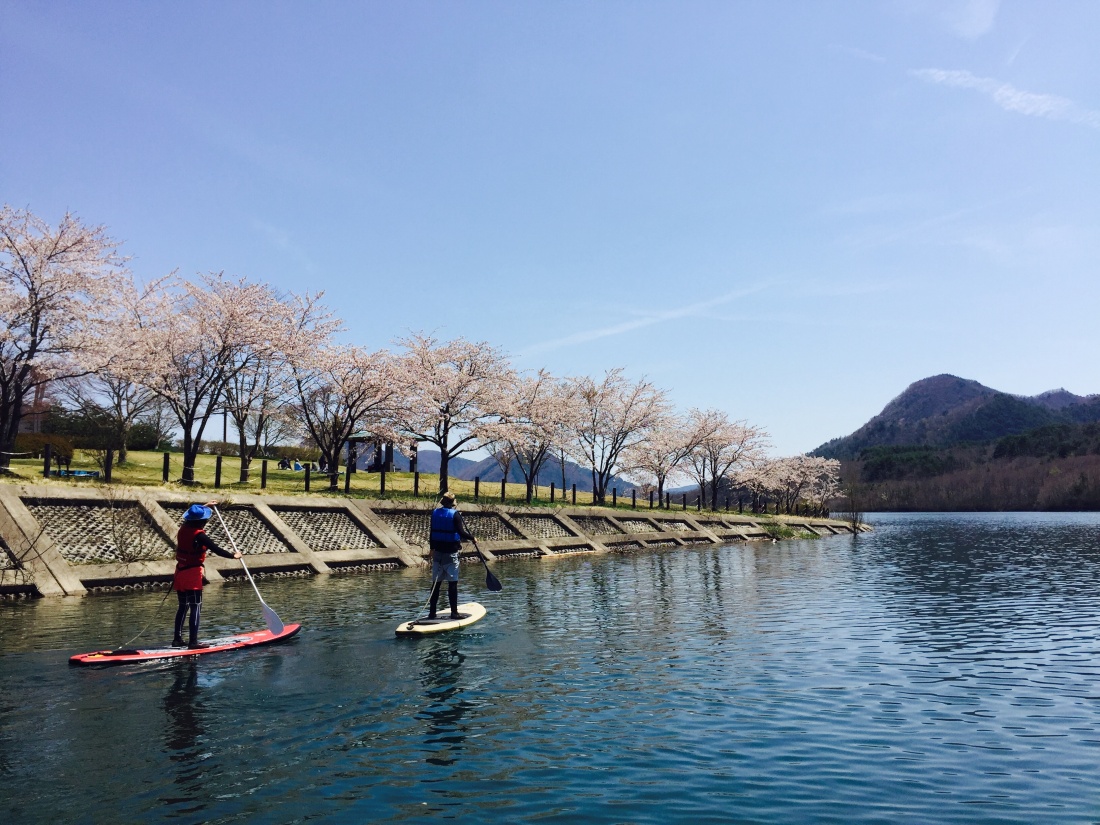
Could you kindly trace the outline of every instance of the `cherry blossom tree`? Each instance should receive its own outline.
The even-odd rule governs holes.
[[[585,377],[570,379],[579,411],[578,424],[573,433],[572,452],[591,469],[594,499],[599,503],[605,502],[607,485],[620,468],[624,451],[649,438],[653,429],[668,411],[669,406],[665,393],[643,378],[635,382],[626,380],[620,367],[606,372],[601,380]]]
[[[118,252],[118,243],[108,237],[104,227],[86,225],[68,212],[55,227],[28,210],[16,210],[7,205],[0,208],[0,471],[8,468],[26,398],[47,382],[94,372],[103,349],[99,344],[108,338],[116,323],[116,291],[130,282],[125,260]]]
[[[134,424],[153,409],[161,399],[152,391],[124,375],[118,375],[109,364],[98,372],[61,382],[61,392],[68,404],[86,414],[102,416],[111,423],[118,452],[118,463],[125,464],[127,460],[127,440]]]
[[[395,342],[405,350],[398,359],[394,378],[400,399],[395,405],[393,425],[399,435],[436,446],[440,450],[439,493],[447,491],[449,482],[448,468],[451,458],[478,448],[480,430],[506,413],[508,396],[515,390],[516,373],[501,351],[485,342],[475,343],[462,338],[442,343],[431,335],[414,334]]]
[[[762,456],[767,446],[767,433],[762,430],[743,421],[730,421],[725,411],[709,410],[700,414],[700,425],[704,434],[688,458],[691,475],[699,486],[701,496],[706,500],[706,487],[710,487],[711,509],[717,509],[718,494],[722,479],[735,475],[738,468],[752,463],[754,459]]]
[[[626,471],[635,474],[643,474],[647,481],[651,478],[656,480],[655,489],[660,507],[664,507],[664,493],[667,482],[681,473],[688,458],[707,434],[706,428],[709,422],[704,414],[697,410],[693,410],[687,415],[668,414],[659,418],[648,437],[638,442],[623,452],[623,464]]]
[[[751,512],[757,512],[762,498],[768,494],[774,487],[775,483],[771,471],[771,462],[762,456],[754,460],[750,459],[737,468],[731,476],[731,482],[734,487],[747,490],[751,497]]]
[[[290,362],[296,389],[295,409],[307,433],[319,449],[330,478],[330,489],[336,490],[341,450],[351,434],[360,429],[378,432],[392,417],[395,392],[395,368],[393,356],[385,351],[371,353],[359,347],[332,345],[308,352],[300,348],[292,355]]]
[[[286,419],[285,412],[290,404],[301,396],[292,362],[299,365],[298,375],[306,375],[309,371],[305,366],[319,350],[329,346],[333,335],[341,329],[341,323],[321,302],[323,292],[315,295],[291,296],[283,301],[285,312],[271,328],[273,346],[264,348],[248,347],[240,351],[241,368],[234,371],[226,384],[224,396],[225,406],[237,429],[240,458],[240,483],[248,482],[251,462],[260,449],[262,440]]]
[[[132,376],[165,400],[172,410],[183,435],[183,483],[193,483],[195,463],[204,430],[217,405],[223,402],[228,383],[254,360],[275,357],[282,351],[293,320],[292,306],[268,284],[257,284],[216,273],[200,276],[196,282],[173,279],[159,295],[130,308],[132,355],[129,364]]]
[[[841,489],[840,475],[841,465],[840,461],[835,459],[829,459],[814,456],[808,468],[811,476],[805,493],[805,497],[816,515],[826,515],[830,500],[840,495]]]
[[[257,360],[249,367],[235,374],[227,383],[224,395],[225,409],[236,427],[240,460],[239,482],[244,483],[249,481],[251,463],[259,451],[263,437],[269,431],[273,419],[288,399],[292,398],[293,386],[289,370],[282,359],[277,356],[267,359]]]
[[[505,412],[498,421],[486,424],[479,431],[484,444],[492,446],[502,468],[516,464],[525,481],[527,503],[531,502],[540,472],[551,452],[562,440],[562,435],[577,424],[578,414],[575,391],[571,383],[555,379],[541,369],[536,375],[523,378],[518,383],[513,394],[507,400]]]
[[[770,462],[772,474],[772,490],[784,512],[789,513],[793,512],[807,487],[811,482],[814,474],[810,467],[812,459],[804,454],[774,459]]]
[[[738,476],[738,481],[751,489],[759,496],[765,496],[775,501],[784,512],[791,513],[796,511],[800,503],[805,502],[816,512],[821,512],[825,507],[827,500],[839,493],[839,461],[806,455],[767,459],[755,462]]]

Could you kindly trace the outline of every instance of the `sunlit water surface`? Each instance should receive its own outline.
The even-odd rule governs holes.
[[[122,643],[153,619],[147,642],[167,642],[174,599],[158,609],[162,593],[0,604],[0,822],[403,822],[461,818],[470,822],[1079,822],[1100,820],[1100,597],[1100,517],[1093,515],[878,515],[872,535],[499,564],[503,593],[487,593],[480,568],[464,568],[463,595],[488,605],[488,618],[460,632],[421,640],[395,640],[394,626],[418,613],[428,583],[419,571],[262,582],[264,598],[285,620],[303,623],[302,635],[285,645],[144,666],[70,668],[69,654]],[[207,635],[263,626],[253,591],[229,585],[206,590],[203,627]]]

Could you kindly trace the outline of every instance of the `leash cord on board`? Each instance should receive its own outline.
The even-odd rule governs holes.
[[[124,643],[117,646],[112,652],[113,653],[126,648],[139,638],[140,638],[156,619],[168,596],[173,591],[170,587],[166,592],[149,622],[133,637]]]

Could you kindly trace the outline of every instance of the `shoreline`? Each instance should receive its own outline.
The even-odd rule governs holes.
[[[113,487],[80,488],[49,484],[0,484],[0,598],[75,596],[169,586],[173,575],[175,534],[183,511],[201,495],[145,488]],[[233,494],[228,490],[220,509],[255,576],[342,575],[425,566],[429,513],[435,501],[365,499],[333,496]],[[839,520],[790,516],[763,516],[692,509],[651,510],[647,508],[462,503],[462,512],[489,562],[518,557],[548,559],[568,554],[621,552],[851,533],[851,524]],[[242,568],[231,560],[212,556],[204,564],[209,585],[243,579]],[[221,528],[212,524],[208,531],[218,541]],[[475,557],[472,546],[462,556]]]

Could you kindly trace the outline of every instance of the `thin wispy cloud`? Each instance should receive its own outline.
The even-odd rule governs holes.
[[[522,350],[521,355],[531,355],[570,346],[619,335],[662,323],[701,315],[717,306],[760,292],[765,287],[761,286],[755,288],[732,291],[716,297],[665,311],[646,313],[641,317],[611,325],[578,332],[567,336],[534,344]]]
[[[838,52],[857,59],[871,62],[882,63],[886,63],[886,57],[860,48],[834,43],[828,47],[833,51]]]
[[[1030,92],[1018,89],[1010,84],[990,78],[979,77],[965,70],[922,69],[910,71],[911,75],[926,82],[977,91],[987,96],[997,105],[1009,112],[1084,125],[1096,129],[1100,129],[1100,111],[1086,108],[1071,100],[1060,96]]]

